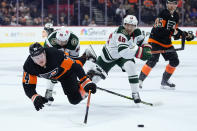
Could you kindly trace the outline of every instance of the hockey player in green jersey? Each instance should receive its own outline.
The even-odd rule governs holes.
[[[45,49],[47,47],[54,47],[67,53],[71,58],[75,59],[76,62],[82,66],[85,64],[86,60],[93,59],[94,62],[96,59],[96,57],[88,47],[80,58],[79,56],[80,48],[79,39],[77,36],[68,30],[67,31],[66,27],[60,27],[62,28],[58,29],[51,33],[49,35],[45,41],[44,45]],[[54,102],[54,98],[52,96],[54,86],[57,82],[52,80],[47,82],[47,89],[45,95],[49,102],[50,105],[53,100]]]
[[[42,36],[43,38],[47,38],[54,30],[53,25],[52,23],[46,23],[44,27],[44,30],[42,32]]]
[[[104,46],[102,50],[101,55],[97,58],[96,65],[89,69],[88,74],[92,80],[93,82],[97,83],[100,79],[105,79],[107,74],[111,69],[113,66],[118,65],[122,70],[128,74],[128,78],[130,85],[132,93],[132,97],[133,97],[135,103],[140,103],[141,101],[138,90],[139,83],[138,79],[138,75],[136,67],[134,57],[139,58],[143,60],[148,60],[151,56],[151,47],[149,44],[145,44],[143,43],[144,39],[144,37],[141,32],[141,30],[137,27],[138,21],[136,17],[132,15],[128,15],[124,18],[123,25],[118,27],[113,33],[111,33],[107,42]]]

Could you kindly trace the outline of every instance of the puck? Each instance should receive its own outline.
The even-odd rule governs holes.
[[[144,125],[143,124],[139,124],[138,127],[144,127]]]

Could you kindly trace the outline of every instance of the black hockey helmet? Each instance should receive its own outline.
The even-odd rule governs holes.
[[[31,57],[37,56],[44,52],[44,49],[40,43],[37,42],[35,43],[31,45],[30,44],[29,51]]]
[[[176,3],[177,4],[178,3],[177,0],[168,0],[166,1],[167,5],[169,3]]]

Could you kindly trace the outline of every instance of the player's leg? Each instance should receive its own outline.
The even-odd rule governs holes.
[[[152,54],[152,56],[146,63],[142,68],[141,73],[140,71],[139,82],[139,87],[142,88],[143,82],[147,77],[151,71],[152,69],[153,68],[154,68],[156,64],[159,60],[160,54]],[[160,46],[154,43],[149,43],[152,47],[152,51],[163,50],[163,47]]]
[[[85,51],[81,57],[87,59],[85,60],[89,60],[93,62],[96,62],[97,56],[93,49],[89,47],[85,49]]]
[[[169,64],[167,65],[163,74],[162,80],[161,83],[161,88],[166,89],[175,89],[175,84],[170,82],[170,80],[169,80],[174,72],[176,68],[179,64],[179,60],[178,57],[177,52],[169,52],[171,53],[167,53],[163,54],[163,56],[165,60],[169,60]],[[173,46],[172,48],[174,48]]]
[[[126,72],[127,72],[128,76],[128,78],[130,85],[132,93],[132,98],[133,98],[135,103],[137,103],[141,102],[140,96],[138,90],[139,84],[139,80],[137,71],[136,67],[135,62],[134,60],[128,60],[121,58],[117,61],[117,63],[122,69],[123,70]]]
[[[54,92],[54,87],[57,82],[56,80],[48,80],[47,83],[47,88],[45,94],[45,98],[48,99],[48,105],[51,105],[54,100],[53,96]]]
[[[109,61],[104,60],[101,56],[99,56],[95,64],[94,62],[92,65],[93,66],[89,68],[87,72],[87,73],[94,83],[98,83],[102,78],[104,80],[107,76],[107,74],[111,68],[116,64],[112,61],[111,62]]]
[[[153,54],[152,56],[146,63],[142,68],[141,73],[140,71],[139,82],[139,87],[142,88],[143,81],[146,79],[150,72],[151,72],[152,68],[154,68],[159,59],[160,54]]]
[[[77,77],[74,73],[70,74],[69,76],[62,79],[60,81],[65,95],[67,95],[67,97],[70,103],[73,104],[77,104],[87,96],[85,96],[86,94],[84,90],[85,89],[81,89],[78,82]]]

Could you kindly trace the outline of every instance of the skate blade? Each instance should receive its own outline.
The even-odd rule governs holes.
[[[175,87],[164,86],[160,85],[162,86],[159,88],[166,90],[175,90]]]
[[[48,106],[51,106],[53,101],[48,101],[49,102],[45,104]]]

